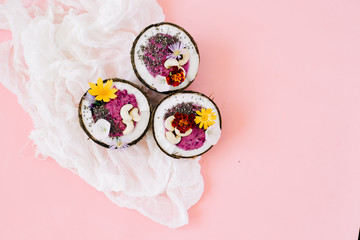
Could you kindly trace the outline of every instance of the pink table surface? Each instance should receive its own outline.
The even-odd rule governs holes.
[[[203,156],[201,163],[205,184],[204,194],[199,202],[189,210],[190,223],[182,228],[172,230],[153,222],[135,211],[117,207],[104,196],[68,170],[63,169],[52,159],[40,160],[34,157],[35,149],[27,138],[34,124],[18,104],[15,96],[0,84],[0,129],[1,133],[0,188],[0,239],[89,239],[172,239],[176,239],[317,240],[356,240],[360,224],[360,16],[360,2],[355,0],[252,0],[194,1],[190,0],[174,1],[160,0],[167,20],[181,25],[191,33],[197,42],[201,53],[201,63],[198,77],[190,89],[214,96],[223,116],[223,133],[221,141],[213,149]],[[6,32],[1,32],[2,42],[10,37]]]

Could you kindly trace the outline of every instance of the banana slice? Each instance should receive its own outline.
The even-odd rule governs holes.
[[[168,117],[165,121],[165,128],[170,131],[171,131],[171,132],[175,130],[175,129],[172,125],[172,121],[176,118],[173,116]]]
[[[133,108],[129,113],[129,114],[132,118],[133,121],[138,122],[141,120],[141,116],[139,114],[139,109],[137,108]]]
[[[185,133],[181,133],[176,127],[175,129],[175,133],[177,136],[184,137],[190,135],[192,131],[192,129],[187,130]]]
[[[182,59],[178,61],[178,64],[181,66],[185,65],[188,61],[190,56],[189,52],[187,51],[189,50],[184,49],[184,53],[182,55]]]
[[[175,144],[179,143],[181,141],[181,137],[180,136],[176,136],[171,132],[169,131],[165,133],[166,138],[170,143]]]
[[[131,104],[127,104],[123,106],[120,111],[120,114],[124,123],[132,120],[132,116],[130,116],[129,112],[133,107],[133,105]]]
[[[127,135],[131,133],[134,129],[134,123],[131,119],[130,121],[123,121],[123,122],[126,126],[125,130],[123,132],[124,135]]]
[[[173,66],[178,66],[179,68],[179,63],[176,59],[170,58],[166,60],[164,64],[165,68],[169,69],[169,68]]]

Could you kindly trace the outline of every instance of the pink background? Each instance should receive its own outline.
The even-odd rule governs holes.
[[[186,239],[307,240],[311,239],[341,240],[356,239],[360,224],[360,16],[360,2],[355,0],[266,0],[178,1],[160,0],[167,20],[181,25],[193,35],[200,49],[201,61],[198,77],[190,89],[214,95],[223,117],[223,133],[221,141],[213,149],[203,156],[201,162],[205,185],[205,191],[200,201],[189,210],[190,224],[178,229],[169,229],[152,221],[133,210],[118,207],[109,201],[106,197],[69,171],[61,168],[53,159],[39,160],[34,157],[35,149],[27,138],[33,126],[31,120],[18,104],[15,96],[0,84],[0,129],[1,133],[0,188],[0,239],[147,239]],[[8,33],[1,32],[2,41],[10,37]]]

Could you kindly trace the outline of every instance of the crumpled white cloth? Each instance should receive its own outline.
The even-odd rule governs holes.
[[[78,104],[81,97],[88,88],[88,81],[94,81],[99,77],[106,78],[117,77],[127,79],[139,84],[132,69],[129,55],[133,41],[138,33],[149,24],[165,20],[162,10],[155,0],[81,0],[33,1],[24,6],[20,0],[9,0],[0,6],[0,28],[11,31],[13,39],[0,45],[0,80],[2,84],[17,95],[19,102],[30,115],[34,123],[34,129],[30,136],[43,156],[49,156],[56,160],[59,165],[72,171],[98,190],[104,192],[108,198],[118,205],[136,210],[157,222],[172,228],[180,227],[188,222],[187,210],[199,200],[203,191],[203,181],[200,171],[199,159],[173,159],[164,154],[157,146],[150,131],[137,145],[119,153],[111,151],[91,141],[80,127],[78,119]]]

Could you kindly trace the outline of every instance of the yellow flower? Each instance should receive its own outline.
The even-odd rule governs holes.
[[[96,96],[95,99],[99,101],[103,100],[104,102],[108,102],[111,100],[109,99],[114,99],[118,96],[114,93],[116,93],[118,89],[112,88],[111,89],[113,82],[112,80],[108,80],[104,86],[102,79],[99,77],[97,81],[97,84],[91,83],[89,83],[90,87],[90,90],[88,91],[91,95]]]
[[[215,111],[214,113],[211,108],[205,109],[206,108],[202,108],[201,111],[202,112],[198,111],[195,112],[199,115],[195,117],[195,123],[198,124],[199,124],[199,128],[203,128],[206,130],[207,128],[215,123],[215,121],[214,120],[218,117],[215,115]]]

